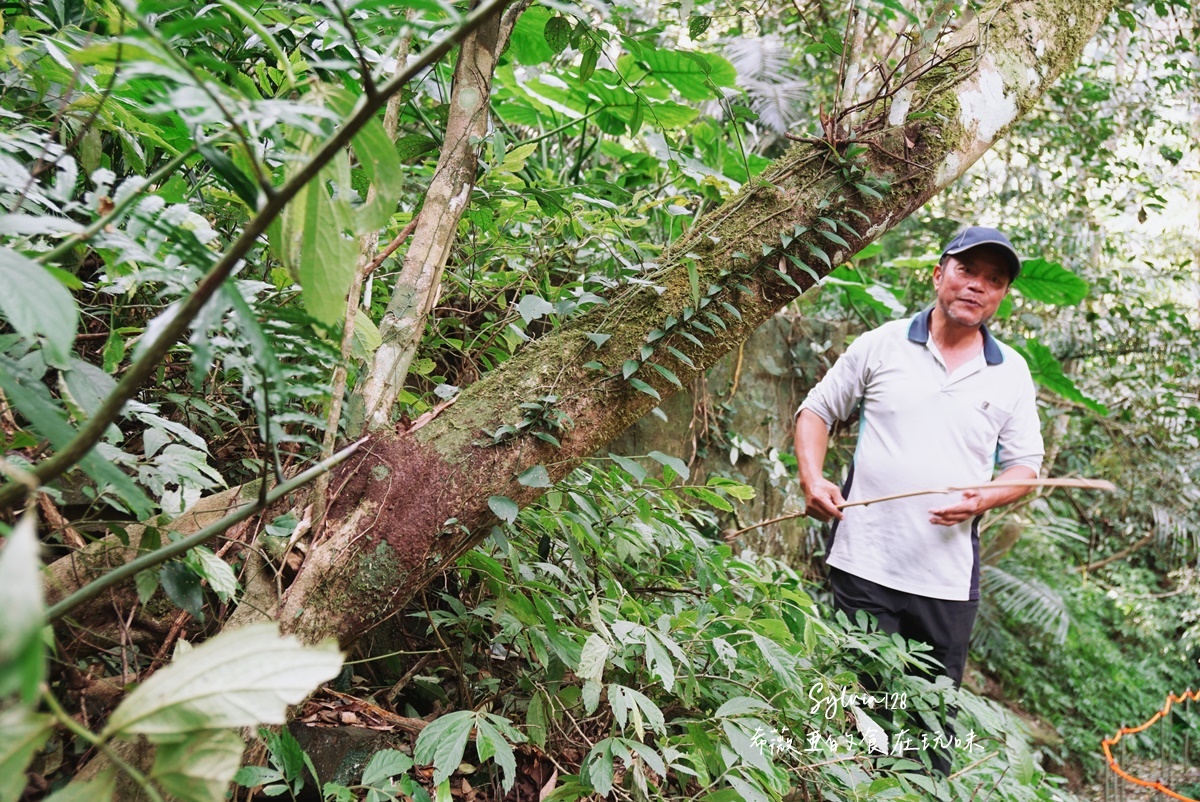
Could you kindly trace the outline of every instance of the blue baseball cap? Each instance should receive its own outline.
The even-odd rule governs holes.
[[[957,255],[981,246],[988,246],[1000,253],[1007,263],[1011,282],[1019,276],[1021,269],[1021,259],[1006,236],[995,228],[971,226],[960,231],[947,245],[942,254],[943,259],[948,255]]]

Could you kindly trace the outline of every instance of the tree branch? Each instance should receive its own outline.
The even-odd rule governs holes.
[[[443,57],[457,43],[502,10],[512,0],[489,0],[470,13],[462,24],[436,44],[423,51],[420,58],[383,86],[373,99],[365,99],[358,108],[292,178],[270,197],[260,212],[249,221],[238,238],[199,283],[156,337],[133,363],[117,385],[71,441],[60,451],[34,468],[32,472],[43,486],[68,471],[98,443],[110,424],[118,418],[125,404],[154,372],[166,352],[187,330],[191,322],[284,208],[350,141],[388,99],[412,79]],[[23,485],[11,483],[0,488],[0,509],[13,505],[26,492]]]

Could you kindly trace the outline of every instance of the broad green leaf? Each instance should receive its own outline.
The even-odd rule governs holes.
[[[211,730],[192,733],[182,741],[162,743],[157,748],[150,779],[180,802],[224,802],[227,788],[239,768],[245,743],[239,733],[229,730]]]
[[[81,360],[71,358],[68,364],[68,368],[62,372],[62,388],[73,403],[83,419],[90,418],[100,406],[104,400],[116,387],[116,381],[104,370]]]
[[[282,216],[279,253],[281,259],[301,285],[304,304],[310,315],[328,326],[344,321],[348,290],[357,266],[358,242],[347,234],[354,226],[351,209],[345,198],[351,190],[351,173],[348,153],[342,150],[315,179],[309,182],[286,208]],[[311,141],[306,141],[307,147],[316,147]],[[336,192],[336,198],[329,193]]]
[[[624,470],[632,476],[636,482],[640,483],[645,480],[647,473],[645,469],[637,462],[626,457],[616,455],[610,452],[607,455]]]
[[[355,313],[353,337],[351,345],[353,357],[360,362],[367,363],[382,344],[382,339],[378,329],[365,310],[358,308]]]
[[[640,363],[635,359],[628,359],[623,363],[622,370],[622,376],[624,379],[628,379],[639,369]]]
[[[611,739],[606,739],[594,745],[585,758],[582,764],[584,768],[581,772],[582,776],[601,797],[607,797],[613,788],[614,770],[614,762]]]
[[[164,564],[160,571],[160,579],[164,592],[173,603],[199,620],[203,622],[203,592],[200,584],[201,578],[188,564],[177,561]]]
[[[561,53],[570,43],[572,28],[568,19],[562,16],[555,16],[547,20],[544,27],[544,39],[554,55]]]
[[[1052,391],[1071,401],[1082,404],[1097,414],[1108,415],[1108,409],[1104,404],[1083,394],[1063,371],[1061,363],[1056,359],[1050,349],[1035,339],[1029,339],[1023,348],[1018,349],[1027,362],[1034,381]]]
[[[13,706],[0,713],[0,802],[15,802],[21,796],[26,784],[25,770],[36,751],[45,743],[53,728],[53,720],[50,716],[35,714],[22,706]]]
[[[43,383],[30,379],[19,364],[0,354],[0,386],[10,401],[56,449],[62,448],[74,438],[76,431],[67,421],[63,412],[56,404]],[[113,490],[121,501],[140,518],[148,517],[155,507],[136,484],[114,464],[104,459],[93,449],[79,462],[84,471],[104,490]]]
[[[733,507],[728,501],[712,491],[702,487],[690,487],[684,488],[684,492],[704,502],[717,509],[727,512],[733,512]]]
[[[208,549],[204,547],[197,547],[194,552],[197,558],[203,578],[207,580],[211,589],[218,595],[222,602],[226,602],[237,593],[239,587],[236,576],[231,566]]]
[[[145,605],[153,596],[159,586],[159,576],[158,569],[147,569],[138,573],[135,577],[135,584],[138,596],[139,603]]]
[[[577,676],[586,680],[601,681],[603,673],[610,651],[608,643],[598,634],[592,633],[584,643],[576,672]]]
[[[152,738],[207,729],[285,723],[287,706],[299,703],[321,683],[338,675],[343,657],[332,641],[308,648],[292,636],[280,637],[276,623],[267,623],[221,633],[158,672],[130,694],[111,716],[103,735],[144,734]]]
[[[1023,261],[1021,273],[1013,283],[1013,287],[1026,298],[1054,305],[1072,305],[1081,302],[1087,295],[1089,288],[1088,283],[1071,271],[1065,268],[1061,264],[1038,258]]]
[[[351,144],[356,158],[366,174],[374,192],[374,197],[353,208],[356,233],[363,234],[374,231],[386,225],[397,210],[397,204],[404,187],[404,171],[396,146],[387,135],[380,120],[370,119],[354,137]]]
[[[38,334],[44,338],[47,362],[57,367],[67,367],[78,324],[79,312],[71,293],[39,264],[11,249],[0,247],[0,310],[16,332],[32,340]]]
[[[580,83],[587,83],[591,78],[594,73],[600,54],[600,48],[594,43],[590,43],[591,47],[585,47],[582,51],[581,62],[578,74]]]
[[[43,594],[36,514],[29,510],[18,519],[0,552],[0,619],[0,699],[17,690],[27,705],[36,701],[45,672],[45,645],[41,636],[44,619]]]
[[[492,758],[502,771],[502,786],[505,793],[511,792],[516,780],[516,765],[515,756],[511,747],[504,735],[491,723],[483,717],[479,717],[476,722],[476,751],[481,762]]]
[[[263,766],[246,766],[241,768],[233,775],[232,782],[243,787],[251,788],[283,780],[283,775],[277,769]]]
[[[87,781],[75,780],[45,799],[44,802],[110,802],[115,792],[115,769],[110,768],[103,771],[94,779]]]
[[[715,54],[681,51],[663,48],[644,51],[639,57],[623,56],[618,60],[618,69],[628,78],[635,68],[640,71],[647,70],[655,77],[675,88],[686,100],[693,101],[711,100],[720,96],[709,83],[719,87],[731,87],[736,84],[737,72],[729,61]]]
[[[518,477],[518,482],[525,486],[539,488],[547,488],[552,487],[552,483],[545,467],[541,465],[535,465],[521,473]]]
[[[719,707],[713,714],[715,718],[737,717],[776,709],[765,701],[751,697],[739,696],[728,700]]]
[[[678,458],[670,456],[656,450],[649,453],[648,456],[663,465],[671,468],[677,475],[686,481],[690,476],[690,471],[686,464]]]
[[[471,711],[456,711],[439,717],[422,730],[414,747],[413,757],[417,764],[434,766],[433,783],[438,785],[456,771],[461,763],[470,734],[476,723],[476,714]]]
[[[554,12],[544,6],[536,5],[529,8],[518,17],[511,34],[506,54],[514,57],[518,63],[525,65],[536,65],[552,59],[561,50],[555,50],[548,42],[551,35],[546,32],[547,24],[555,17]]]
[[[653,633],[647,632],[645,639],[645,656],[647,668],[651,676],[656,676],[662,681],[663,687],[667,692],[671,692],[674,686],[676,677],[675,666],[664,646]]]
[[[517,504],[510,499],[504,496],[493,496],[488,499],[488,506],[496,516],[507,523],[514,523],[519,512],[519,508]]]
[[[689,20],[688,27],[689,33],[689,37],[694,40],[699,38],[709,27],[711,23],[711,17],[706,15],[693,15]]]
[[[554,312],[554,305],[545,299],[536,295],[528,294],[521,299],[517,306],[517,309],[525,323],[527,324],[534,320],[538,319]]]
[[[386,749],[375,753],[364,770],[362,777],[362,785],[377,786],[397,775],[405,773],[413,767],[414,763],[412,757],[398,750],[392,749]]]
[[[765,753],[764,746],[756,741],[739,723],[732,719],[725,719],[722,723],[722,727],[731,746],[740,759],[746,764],[769,774],[771,773],[771,762]]]

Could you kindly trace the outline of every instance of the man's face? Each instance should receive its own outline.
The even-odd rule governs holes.
[[[947,256],[943,264],[936,266],[933,274],[937,305],[948,321],[961,326],[975,328],[990,320],[1008,291],[1010,282],[1007,266],[1002,256],[991,249],[980,247],[955,256]]]

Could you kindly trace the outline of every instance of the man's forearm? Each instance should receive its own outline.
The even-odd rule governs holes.
[[[799,477],[802,487],[811,487],[815,481],[823,478],[823,466],[827,451],[829,432],[827,425],[818,415],[806,409],[797,416],[794,434]]]
[[[1034,488],[1026,486],[999,486],[984,488],[987,495],[985,509],[991,509],[1012,503],[1029,493]],[[1028,479],[1037,479],[1037,473],[1032,468],[1025,466],[1014,466],[1004,471],[992,481],[998,481]]]

